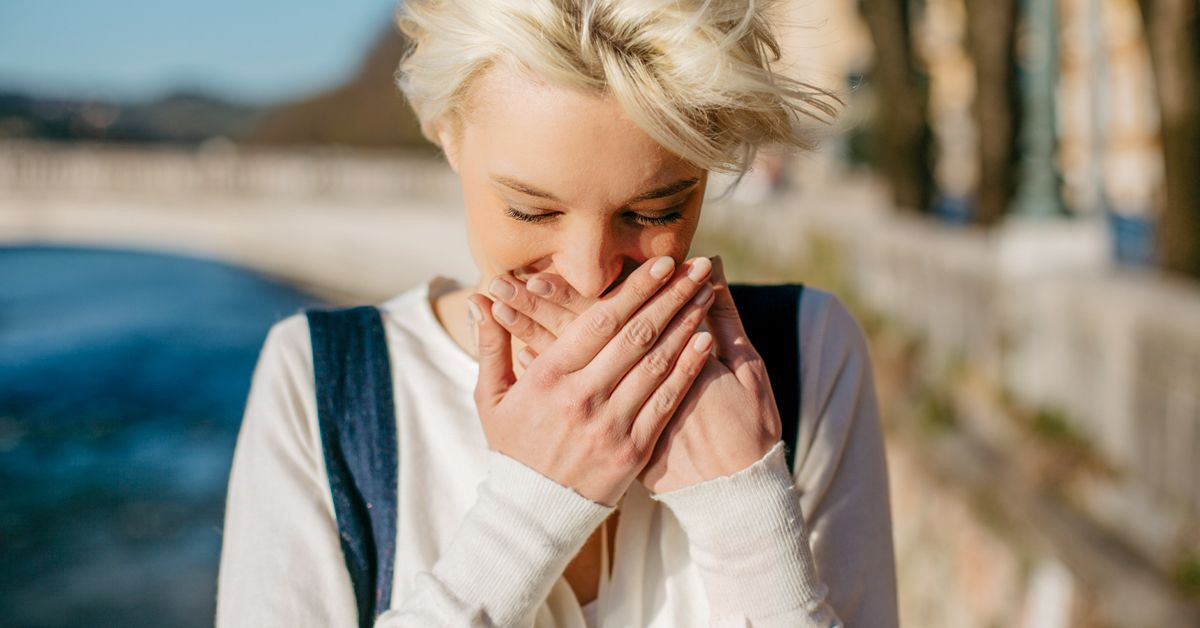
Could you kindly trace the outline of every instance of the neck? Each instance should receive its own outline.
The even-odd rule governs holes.
[[[477,285],[464,287],[433,297],[433,305],[437,320],[456,343],[469,355],[478,360],[478,352],[475,340],[475,333],[468,321],[467,297],[477,292],[487,295],[486,287],[481,280]],[[527,345],[514,336],[511,341],[512,347],[512,357],[514,372],[519,376],[523,370],[516,358],[518,352]]]

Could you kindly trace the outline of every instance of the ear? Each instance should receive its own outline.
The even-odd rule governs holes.
[[[432,123],[431,127],[438,139],[438,143],[449,164],[453,171],[457,174],[459,170],[458,165],[459,147],[457,133],[454,132],[454,124],[445,117],[443,117]]]

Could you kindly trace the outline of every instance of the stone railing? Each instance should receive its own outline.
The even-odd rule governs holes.
[[[96,193],[181,196],[191,194],[244,197],[303,198],[325,197],[351,200],[358,198],[440,198],[457,194],[457,181],[443,160],[424,155],[405,155],[388,152],[341,151],[336,149],[278,150],[240,148],[228,142],[213,141],[196,149],[169,147],[124,147],[108,145],[83,146],[17,142],[0,143],[0,190],[12,192]]]
[[[848,186],[811,185],[801,193],[780,197],[759,208],[719,202],[706,208],[708,228],[742,236],[770,258],[804,260],[814,252],[804,250],[817,240],[830,242],[855,295],[866,306],[917,334],[941,366],[965,360],[1022,404],[1054,413],[1098,450],[1128,481],[1116,504],[1105,506],[1112,520],[1143,542],[1137,544],[1169,563],[1168,553],[1186,543],[1200,521],[1200,284],[1168,277],[1153,271],[1119,268],[1110,262],[1111,241],[1103,223],[1014,220],[988,231],[948,225],[888,208],[882,194],[867,182]],[[1155,517],[1127,517],[1128,511],[1148,503],[1154,505]],[[1132,530],[1156,517],[1155,530]]]

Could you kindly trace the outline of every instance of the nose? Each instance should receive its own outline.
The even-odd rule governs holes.
[[[555,258],[555,266],[558,273],[584,298],[597,298],[620,277],[627,261],[632,261],[617,237],[602,225],[590,225],[572,232],[560,245],[559,251]]]

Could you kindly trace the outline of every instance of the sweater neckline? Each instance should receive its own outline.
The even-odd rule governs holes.
[[[458,280],[440,275],[436,275],[404,293],[384,303],[384,308],[395,315],[413,317],[408,319],[415,323],[414,331],[418,333],[422,342],[428,343],[434,358],[445,363],[450,372],[459,383],[469,389],[473,388],[478,375],[479,363],[456,342],[438,320],[433,304],[433,299],[445,293],[463,287]],[[401,313],[408,310],[409,314]]]

